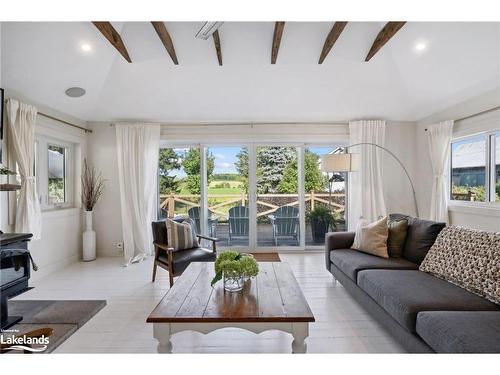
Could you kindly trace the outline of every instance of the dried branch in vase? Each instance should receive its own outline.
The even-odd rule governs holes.
[[[87,163],[86,159],[84,159],[84,167],[81,179],[82,185],[82,189],[81,194],[82,204],[86,211],[92,211],[97,202],[103,194],[104,185],[104,181],[102,178],[102,172],[97,173],[94,167],[89,167]]]

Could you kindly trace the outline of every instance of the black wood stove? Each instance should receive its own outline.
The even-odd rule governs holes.
[[[22,320],[21,316],[8,316],[8,299],[20,294],[29,289],[28,285],[28,281],[30,277],[30,268],[33,263],[33,270],[37,270],[36,266],[32,261],[27,245],[33,234],[0,233],[0,303],[1,329],[3,330],[8,328]]]

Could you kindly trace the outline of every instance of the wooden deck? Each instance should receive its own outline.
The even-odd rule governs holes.
[[[220,241],[218,245],[219,248],[226,248],[236,246],[248,246],[248,240],[243,239],[233,240],[230,246],[228,242],[228,223],[219,223],[217,226],[217,237]],[[257,227],[257,245],[260,247],[276,247],[275,242],[273,237],[271,224],[261,224],[259,223]],[[310,225],[306,224],[306,246],[323,246],[325,242],[317,243],[313,242]],[[297,242],[292,239],[280,239],[278,242],[278,247],[284,247],[297,246]],[[344,231],[344,224],[338,226],[338,231]]]

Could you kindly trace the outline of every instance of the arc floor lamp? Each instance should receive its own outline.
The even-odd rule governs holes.
[[[353,172],[357,170],[359,161],[357,159],[358,154],[346,153],[335,153],[323,155],[321,158],[321,168],[323,172],[332,173],[349,172]],[[412,191],[415,211],[417,217],[419,217],[419,213],[415,189],[413,182],[406,168],[402,162],[393,152],[386,148],[375,143],[361,142],[346,146],[346,151],[353,147],[366,145],[381,149],[390,154],[402,168],[409,182]],[[332,184],[336,178],[334,174],[329,180],[329,201],[331,206]],[[347,200],[345,204],[347,205]]]

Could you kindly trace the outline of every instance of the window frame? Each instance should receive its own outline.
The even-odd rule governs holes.
[[[449,158],[449,170],[448,202],[452,205],[483,206],[491,207],[492,205],[496,208],[500,208],[500,201],[496,201],[495,189],[496,149],[497,136],[500,136],[500,129],[492,130],[491,131],[481,132],[453,138],[450,143]],[[452,199],[453,179],[453,144],[462,141],[474,138],[479,136],[484,136],[485,140],[485,201],[465,201]]]
[[[75,188],[74,183],[74,153],[75,147],[74,143],[51,137],[36,135],[35,140],[37,145],[35,157],[35,173],[40,205],[42,211],[50,211],[74,207],[75,200],[74,197]],[[48,180],[49,156],[48,151],[50,146],[60,147],[65,149],[64,164],[64,194],[65,198],[64,202],[52,204],[48,204],[48,190],[49,184]]]

